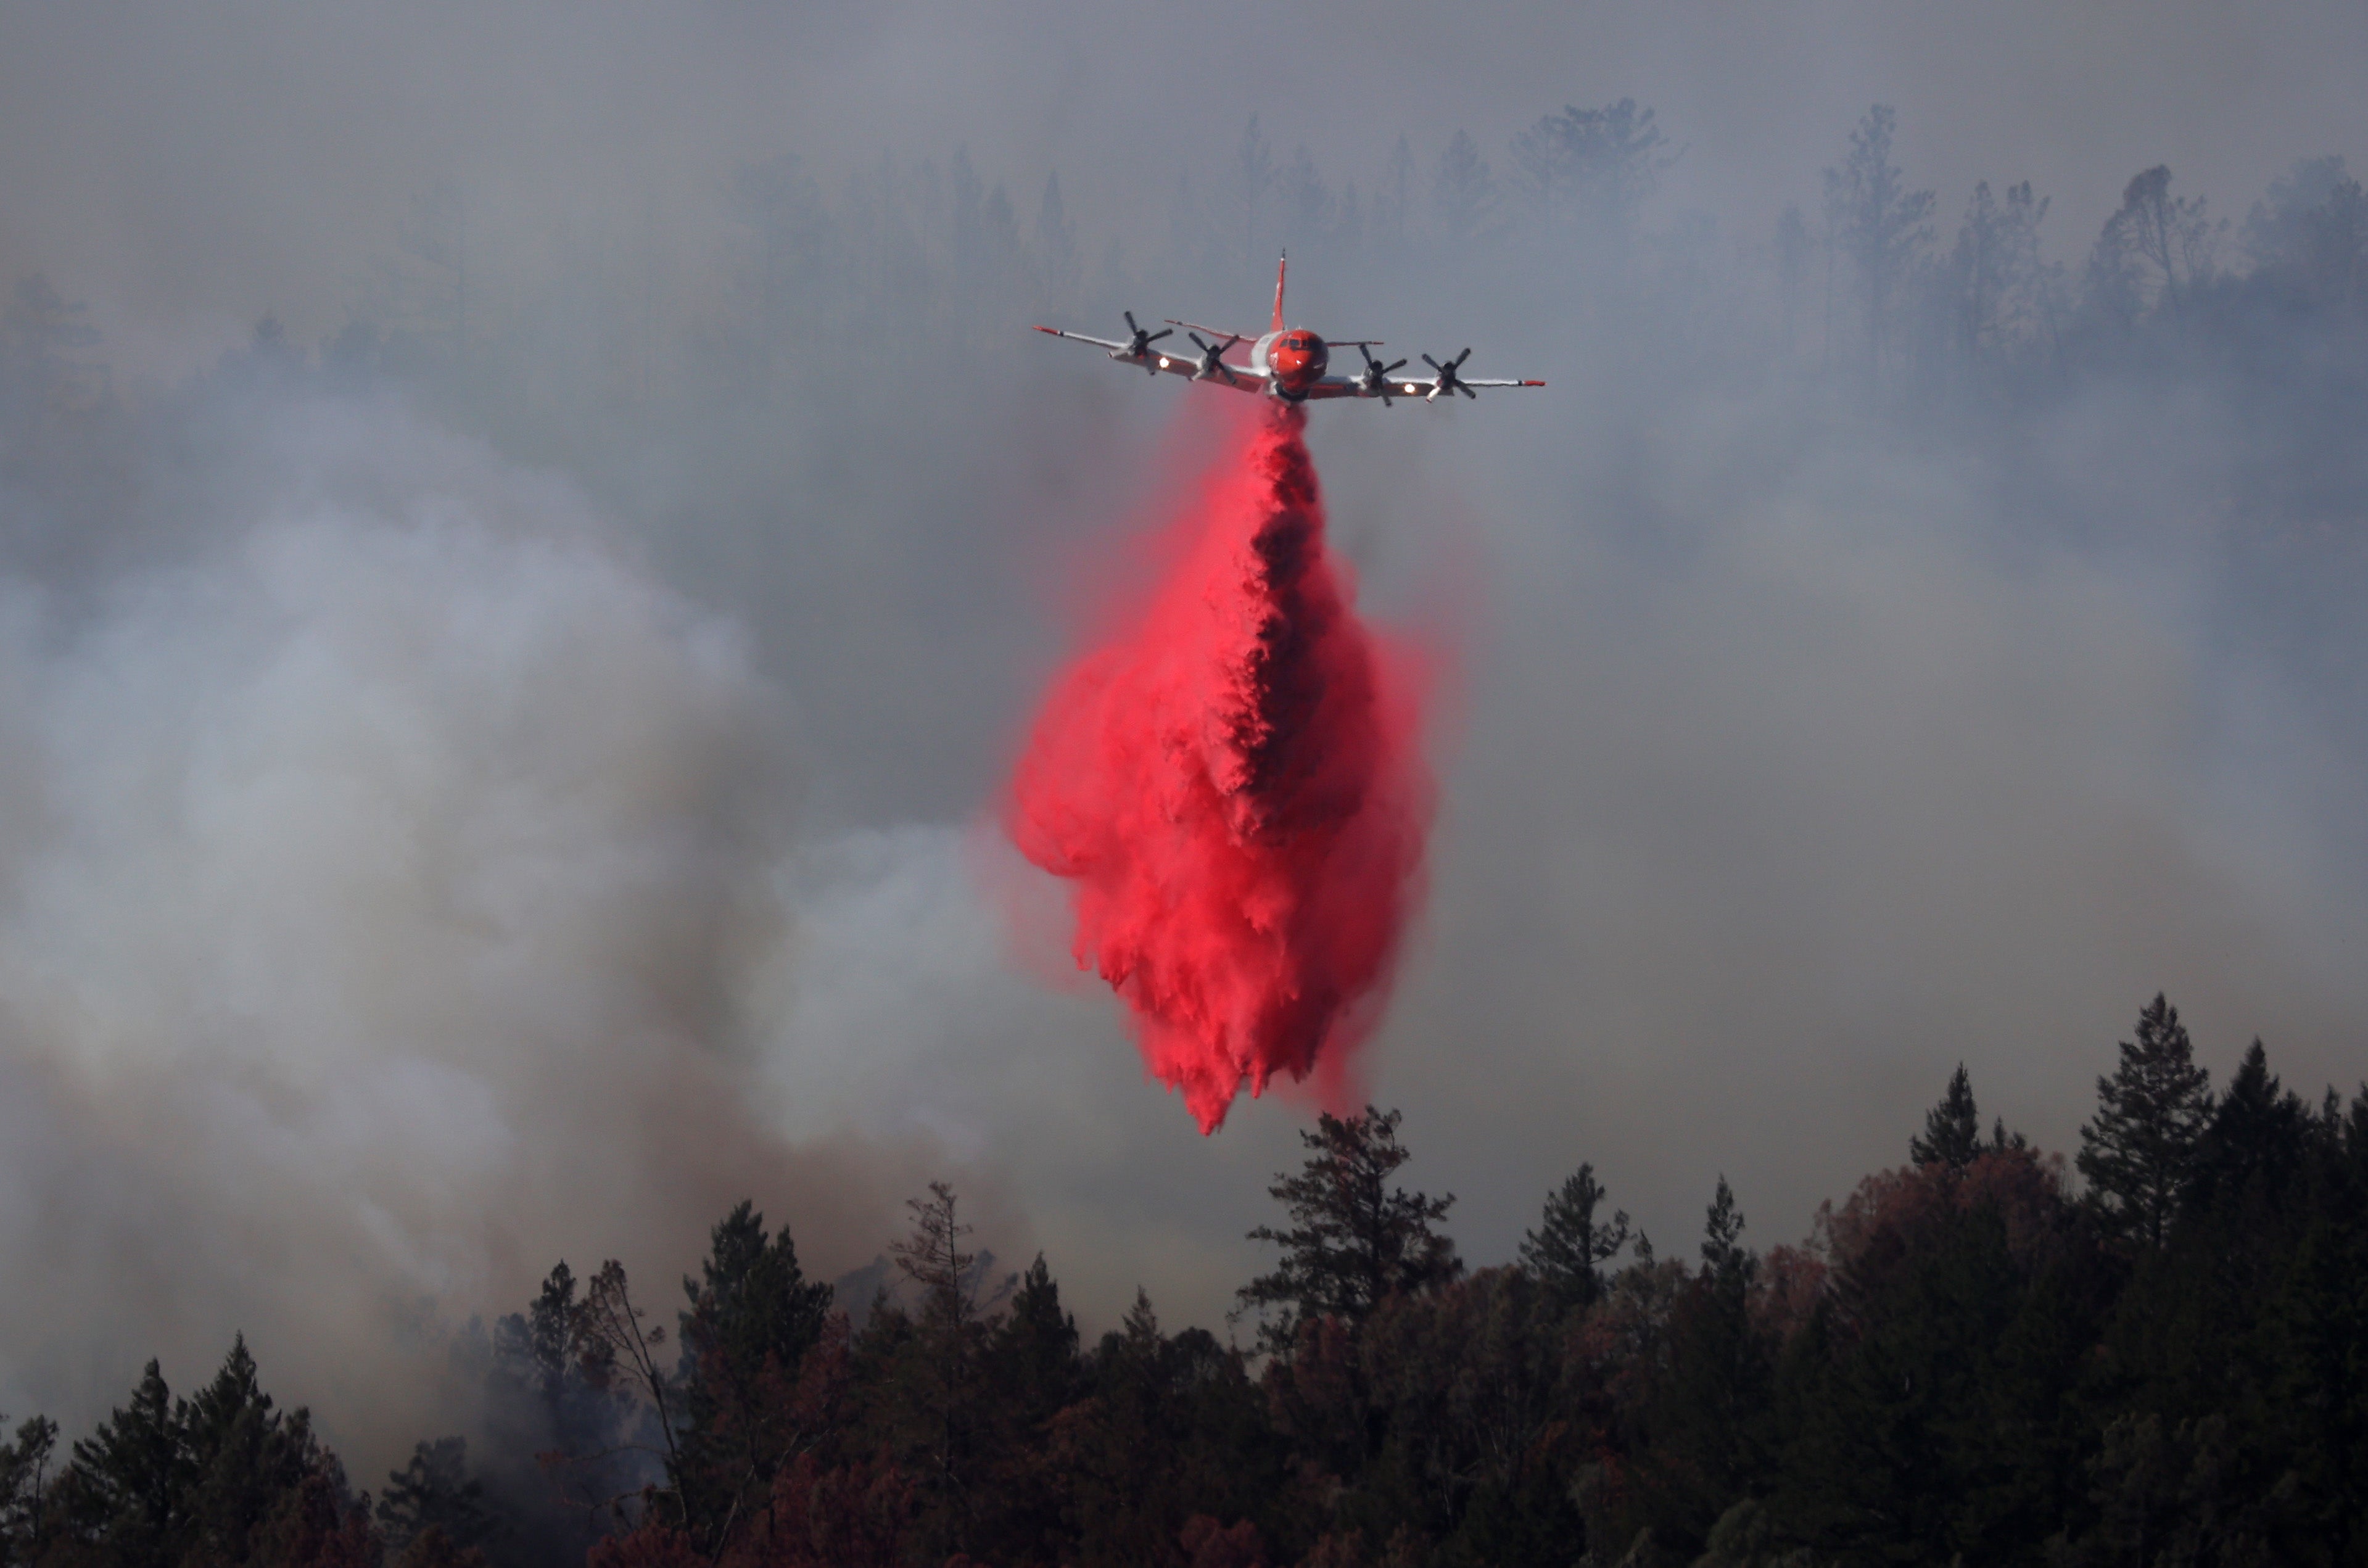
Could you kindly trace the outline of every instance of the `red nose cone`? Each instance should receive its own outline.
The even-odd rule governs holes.
[[[1328,364],[1328,351],[1322,338],[1309,331],[1288,330],[1273,341],[1269,352],[1269,362],[1278,380],[1287,388],[1302,391],[1322,378]]]

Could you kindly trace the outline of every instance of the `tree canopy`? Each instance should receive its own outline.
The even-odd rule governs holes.
[[[1247,1238],[1282,1248],[1277,1267],[1247,1283],[1237,1295],[1244,1308],[1261,1312],[1263,1343],[1287,1348],[1300,1323],[1323,1316],[1360,1324],[1390,1297],[1452,1280],[1462,1271],[1452,1243],[1438,1227],[1455,1200],[1452,1194],[1436,1199],[1395,1186],[1391,1178],[1410,1155],[1395,1136],[1403,1114],[1371,1108],[1348,1119],[1323,1112],[1315,1129],[1299,1135],[1310,1156],[1298,1173],[1279,1173],[1269,1193],[1282,1205],[1289,1221],[1285,1227],[1259,1226]]]

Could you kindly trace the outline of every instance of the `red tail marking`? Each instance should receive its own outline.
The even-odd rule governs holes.
[[[1283,305],[1285,277],[1287,269],[1287,251],[1279,262],[1277,284],[1271,325],[1273,330],[1280,332],[1284,327]]]

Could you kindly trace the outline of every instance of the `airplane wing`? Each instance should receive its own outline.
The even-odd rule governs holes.
[[[1310,401],[1372,395],[1364,392],[1360,378],[1327,377],[1311,386],[1304,395]],[[1435,378],[1405,379],[1401,376],[1393,376],[1387,381],[1388,395],[1392,398],[1425,399],[1434,392],[1438,384]],[[1542,380],[1461,380],[1457,384],[1476,389],[1489,388],[1542,387],[1545,384]]]
[[[1055,336],[1086,342],[1110,351],[1124,352],[1129,347],[1128,343],[1102,339],[1083,334],[1038,324],[1034,330]]]
[[[1129,343],[1039,324],[1035,330],[1051,335],[1087,343],[1104,349],[1122,364],[1142,366],[1144,369],[1192,378],[1196,376],[1201,361],[1198,353],[1187,346],[1166,351],[1156,345],[1139,361],[1126,358]],[[1211,383],[1240,391],[1262,392],[1268,389],[1268,374],[1230,360],[1224,362],[1232,379],[1221,374],[1206,378]],[[1216,335],[1221,340],[1233,335]]]
[[[1207,335],[1210,338],[1220,340],[1231,338],[1245,343],[1253,342],[1258,335],[1239,333],[1224,329],[1217,329],[1201,324],[1170,318],[1163,318],[1165,324]]]
[[[1392,377],[1391,389],[1394,395],[1432,401],[1450,392],[1460,391],[1472,397],[1480,389],[1543,387],[1546,383],[1542,380],[1487,379],[1457,377],[1442,389],[1439,376],[1409,378]]]
[[[1206,378],[1209,384],[1243,392],[1262,392],[1268,390],[1268,375],[1243,364],[1226,361],[1226,368],[1232,374],[1231,380],[1221,374]],[[1182,354],[1154,358],[1151,362],[1154,369],[1190,379],[1197,375],[1201,360],[1188,346]]]

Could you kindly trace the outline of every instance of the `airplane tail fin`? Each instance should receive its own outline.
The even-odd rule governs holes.
[[[1287,269],[1287,251],[1279,262],[1272,321],[1272,330],[1281,331],[1284,327],[1283,305],[1285,277]]]

